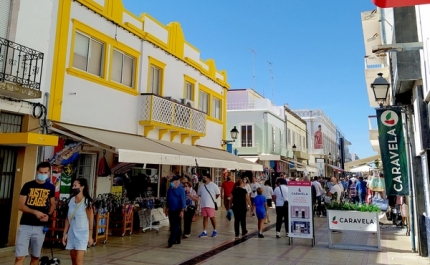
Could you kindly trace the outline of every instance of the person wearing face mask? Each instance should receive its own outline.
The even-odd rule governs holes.
[[[73,265],[83,265],[84,254],[87,249],[87,246],[93,245],[93,240],[92,236],[94,215],[92,205],[92,199],[89,194],[89,190],[87,180],[84,178],[78,178],[73,183],[72,190],[72,194],[68,204],[69,208],[68,211],[68,215],[65,221],[65,224],[62,242],[65,246],[66,250],[70,250],[70,254]]]
[[[169,249],[174,244],[180,244],[181,240],[180,235],[181,237],[181,220],[184,216],[184,212],[186,207],[185,191],[180,182],[181,177],[176,175],[172,177],[170,186],[167,192],[165,214],[168,217],[170,225],[170,234],[168,242]]]
[[[186,208],[184,214],[184,238],[188,238],[190,236],[192,221],[194,215],[196,210],[196,203],[199,199],[199,198],[196,192],[192,187],[192,186],[191,182],[187,182],[185,183],[186,203]]]
[[[25,183],[20,192],[19,209],[22,213],[16,242],[15,253],[15,265],[19,265],[23,264],[26,256],[30,255],[31,260],[30,264],[35,265],[39,264],[39,260],[43,243],[45,238],[44,227],[48,225],[49,218],[53,213],[55,209],[55,186],[48,181],[47,180],[49,176],[51,167],[49,163],[43,162],[38,164],[36,169],[37,173],[36,179]],[[30,247],[30,254],[29,252],[29,245]]]

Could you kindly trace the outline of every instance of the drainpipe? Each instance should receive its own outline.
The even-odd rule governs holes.
[[[385,15],[385,10],[382,8],[378,8],[378,11],[379,9],[381,16],[380,14],[381,30],[382,40],[382,44],[387,44],[386,37],[385,22],[386,24]]]
[[[410,122],[408,122],[409,113],[408,113],[410,109],[408,105],[404,117],[405,117],[404,122],[405,134],[406,132],[407,149],[408,149],[406,153],[408,164],[409,187],[410,199],[409,211],[410,219],[409,217],[410,229],[411,246],[412,252],[416,252],[415,235],[415,213],[414,209],[415,199],[415,193],[413,188],[414,186],[411,165],[412,167],[412,161],[410,160],[412,156],[412,145],[410,139],[409,130],[413,130],[412,125]]]

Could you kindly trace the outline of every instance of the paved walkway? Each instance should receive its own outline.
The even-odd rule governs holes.
[[[193,224],[191,237],[183,240],[180,245],[175,245],[167,250],[168,227],[161,228],[159,232],[151,231],[136,233],[130,236],[120,237],[110,237],[106,245],[99,244],[95,247],[90,248],[87,252],[85,258],[85,264],[125,264],[129,265],[142,264],[230,264],[238,265],[267,264],[346,264],[350,265],[359,264],[430,264],[429,259],[421,257],[417,254],[410,251],[410,237],[406,236],[403,229],[392,227],[382,228],[382,252],[354,251],[328,249],[327,244],[328,239],[326,218],[315,218],[316,245],[312,248],[310,240],[304,240],[294,239],[294,244],[288,246],[288,238],[284,236],[276,240],[274,228],[270,228],[265,234],[265,238],[259,239],[256,235],[256,218],[248,218],[248,228],[250,235],[237,241],[233,240],[233,222],[229,222],[224,218],[225,211],[218,211],[218,235],[215,239],[210,237],[202,239],[198,239],[202,226],[200,218]],[[337,242],[345,242],[368,243],[374,241],[374,235],[370,234],[361,235],[357,233],[341,233],[332,235]],[[60,249],[54,249],[54,256],[61,259],[61,265],[67,265],[71,264],[68,251]],[[0,264],[13,264],[13,251],[0,251]],[[270,226],[274,225],[275,216],[274,209],[271,209],[271,221]],[[44,254],[49,255],[49,249],[44,249]],[[209,234],[213,231],[209,229]]]

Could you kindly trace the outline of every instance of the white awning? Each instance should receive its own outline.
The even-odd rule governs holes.
[[[352,168],[352,167],[364,164],[369,163],[381,158],[380,154],[376,154],[378,155],[375,155],[361,159],[350,162],[345,163],[345,167],[346,171],[350,171],[348,170]]]
[[[263,161],[279,161],[281,160],[281,156],[279,155],[265,154],[261,154],[260,156],[259,154],[259,159]]]
[[[252,162],[251,162],[240,157],[225,151],[225,150],[211,148],[199,146],[198,148],[200,148],[206,151],[213,153],[219,157],[219,158],[223,158],[233,162],[233,161],[237,162],[238,166],[237,169],[241,170],[258,171],[263,171],[263,166],[259,164]]]
[[[251,162],[256,163],[259,159],[259,157],[257,156],[251,156],[247,157],[243,156],[239,156],[242,158]]]

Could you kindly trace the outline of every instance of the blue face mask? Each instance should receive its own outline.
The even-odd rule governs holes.
[[[42,174],[38,173],[37,175],[37,179],[41,181],[46,181],[48,178],[48,174]]]
[[[174,183],[172,183],[174,182],[170,183],[170,187],[174,188],[172,187],[174,187]]]

